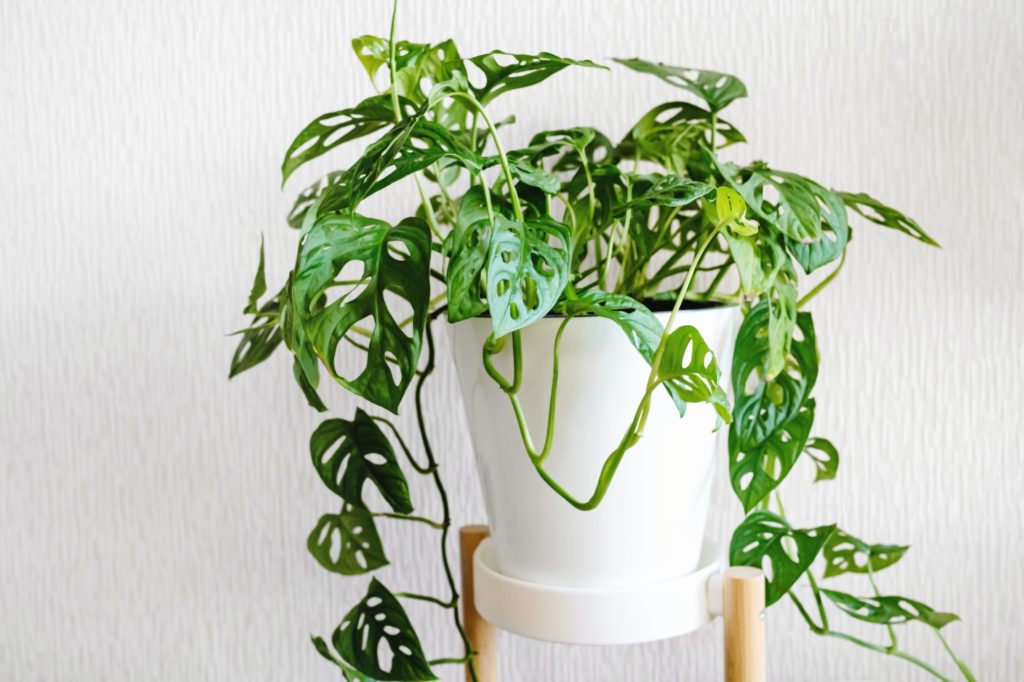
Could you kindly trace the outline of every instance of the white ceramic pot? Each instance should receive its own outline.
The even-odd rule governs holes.
[[[482,346],[492,327],[489,318],[476,318],[452,325],[453,349],[489,518],[496,568],[509,577],[549,585],[579,587],[619,587],[663,581],[688,574],[697,568],[706,524],[718,436],[714,410],[709,404],[691,404],[682,420],[665,390],[655,392],[643,439],[625,455],[605,499],[594,511],[580,511],[568,504],[541,479],[525,451],[509,399],[486,373],[482,363]],[[616,324],[600,317],[575,318],[564,331],[559,354],[559,377],[555,437],[545,467],[576,499],[588,499],[594,489],[604,460],[622,438],[644,390],[649,368]],[[524,377],[519,395],[535,445],[540,448],[544,440],[552,369],[552,346],[561,318],[546,318],[523,330]],[[732,351],[741,316],[735,305],[680,311],[675,324],[696,326],[717,357],[723,382],[728,382]],[[509,342],[494,364],[511,377],[511,346]],[[664,325],[669,313],[657,314]]]

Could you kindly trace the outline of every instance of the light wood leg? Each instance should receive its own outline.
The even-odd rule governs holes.
[[[484,620],[476,610],[474,590],[473,556],[478,546],[490,534],[486,525],[468,525],[460,529],[463,625],[475,653],[475,667],[477,675],[477,682],[499,682],[497,632],[495,626]],[[472,682],[468,663],[466,669],[466,681]]]
[[[725,682],[765,682],[765,626],[764,622],[765,596],[764,573],[759,569],[748,567],[732,567],[725,570],[722,577],[724,630]]]

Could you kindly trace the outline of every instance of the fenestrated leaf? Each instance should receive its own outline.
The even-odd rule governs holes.
[[[805,451],[814,463],[816,470],[815,482],[835,479],[839,464],[839,454],[836,448],[829,440],[822,438],[811,438],[805,446]]]
[[[713,405],[723,421],[729,422],[732,418],[727,401],[723,402],[724,394],[718,385],[720,374],[714,354],[694,326],[684,325],[673,330],[666,340],[662,357],[657,368],[658,381],[669,383],[676,394],[685,401],[691,403],[708,402]]]
[[[312,206],[317,202],[328,187],[342,185],[345,181],[346,171],[332,171],[301,191],[297,197],[288,215],[287,220],[288,225],[296,229],[301,228]],[[323,212],[330,212],[344,206],[328,206],[323,207]]]
[[[378,569],[388,564],[376,527],[372,513],[346,503],[340,513],[323,515],[308,537],[307,548],[321,566],[332,572],[350,576],[359,575]]]
[[[282,291],[253,312],[251,327],[236,332],[241,338],[232,358],[229,374],[231,378],[267,360],[282,342],[282,336],[279,321]],[[245,311],[249,312],[252,306],[257,305],[258,295],[255,300],[252,293]],[[261,279],[262,265],[262,254],[261,265],[256,281]],[[253,293],[257,292],[259,288],[254,282]]]
[[[490,240],[487,271],[487,300],[495,335],[499,337],[528,325],[547,314],[557,302],[568,281],[569,259],[572,249],[570,232],[566,226],[548,217],[529,219],[522,223],[499,214],[495,218],[495,228]]]
[[[793,529],[784,518],[767,511],[757,511],[748,515],[735,530],[730,543],[730,564],[734,566],[750,566],[762,569],[766,575],[766,605],[771,605],[783,597],[810,566],[836,527],[832,525],[808,529]]]
[[[786,357],[791,348],[793,334],[797,323],[797,292],[796,278],[792,265],[788,260],[784,259],[768,290],[765,299],[768,305],[768,347],[769,351],[766,369],[766,378],[773,378],[784,369]]]
[[[938,247],[940,245],[922,229],[917,222],[895,209],[864,193],[837,192],[839,196],[845,204],[866,219],[877,224],[899,231],[927,244]]]
[[[480,69],[483,75],[484,83],[478,87],[472,85],[472,91],[480,102],[485,105],[503,93],[537,84],[569,66],[578,66],[604,69],[608,68],[588,60],[578,60],[560,57],[545,51],[535,55],[510,53],[498,50],[489,53],[470,58],[470,62]]]
[[[723,230],[722,233],[729,246],[730,254],[735,262],[743,292],[750,295],[760,295],[772,286],[786,258],[785,252],[770,235],[766,235],[760,231],[754,235],[746,236],[736,234],[731,230]]]
[[[681,207],[685,206],[714,191],[714,187],[705,183],[697,182],[675,175],[660,176],[656,175],[649,175],[636,177],[633,181],[642,186],[646,185],[632,200],[615,208],[613,215],[623,215],[627,210],[655,206]]]
[[[738,333],[732,371],[732,379],[735,395],[734,422],[731,429],[730,440],[738,450],[749,451],[762,444],[798,413],[814,386],[818,369],[816,339],[812,318],[809,313],[801,312],[796,319],[802,337],[791,344],[789,366],[770,381],[764,381],[767,370],[769,351],[768,326],[768,304],[764,300],[747,313]]]
[[[387,588],[376,579],[372,579],[365,597],[360,603],[350,610],[332,636],[332,643],[344,661],[357,671],[381,681],[419,682],[438,679],[431,669],[424,654],[418,637],[402,606]],[[381,654],[384,647],[389,651],[390,663],[382,659]]]
[[[486,267],[490,232],[492,227],[483,188],[474,185],[461,198],[453,228],[445,241],[444,250],[449,259],[445,275],[448,300],[448,318],[450,322],[456,322],[478,316],[487,310],[486,283],[484,276]],[[492,201],[492,211],[501,211],[501,203],[495,197]]]
[[[342,677],[345,682],[379,682],[367,675],[357,672],[332,653],[327,644],[321,637],[314,636],[311,639],[318,653],[327,660],[336,665],[340,670]]]
[[[811,399],[805,402],[797,414],[785,422],[764,441],[756,446],[741,449],[736,442],[736,431],[729,431],[729,471],[732,488],[746,511],[752,509],[766,498],[787,476],[803,450],[813,424],[815,401]]]
[[[296,323],[333,377],[350,391],[395,413],[414,374],[419,355],[429,300],[430,235],[427,226],[419,219],[406,219],[395,226],[359,214],[321,214],[304,235],[291,285],[291,301]],[[346,378],[335,364],[338,343],[361,322],[372,320],[373,327],[368,343],[365,368],[354,378]],[[407,304],[411,312],[411,324],[407,329],[400,327],[388,295]],[[332,301],[328,300],[342,285],[357,276],[359,283]],[[348,264],[361,265],[361,273],[350,277],[342,274]]]
[[[310,438],[310,450],[314,466],[327,487],[356,509],[367,510],[367,506],[363,500],[363,489],[367,481],[373,484],[395,512],[405,514],[413,512],[407,482],[398,464],[393,448],[385,435],[370,416],[358,408],[353,420],[329,419],[320,424]]]
[[[882,570],[898,562],[910,547],[908,546],[881,544],[868,544],[838,529],[823,549],[823,554],[826,564],[824,577],[828,578],[847,573],[863,574]]]
[[[737,78],[731,75],[712,71],[666,65],[637,58],[621,59],[616,58],[614,61],[635,71],[654,75],[670,84],[688,91],[702,98],[713,112],[719,111],[736,99],[747,96],[746,86]]]
[[[856,597],[839,591],[824,589],[820,591],[845,613],[851,617],[868,623],[894,625],[906,623],[910,621],[919,621],[937,630],[952,622],[961,620],[956,614],[940,612],[920,602],[899,596]]]
[[[370,35],[364,35],[351,40],[352,48],[357,58],[363,66],[373,84],[377,85],[378,73],[389,65],[391,44],[387,38]],[[395,44],[396,70],[401,71],[411,64],[420,60],[430,47],[428,44],[405,41],[397,41]]]
[[[287,150],[282,165],[282,184],[287,181],[288,177],[302,165],[330,151],[343,143],[369,135],[395,123],[395,117],[390,96],[379,95],[366,99],[353,107],[321,115],[308,124],[298,135]],[[403,98],[400,103],[404,116],[412,116],[416,110],[413,104]]]
[[[510,156],[509,165],[512,175],[521,182],[526,185],[537,188],[548,194],[555,194],[561,188],[561,180],[556,176],[546,171],[542,166],[532,164],[529,159],[522,156]]]
[[[699,150],[700,145],[710,144],[710,134],[712,119],[711,112],[691,103],[676,101],[661,104],[649,111],[640,119],[617,147],[618,156],[624,159],[640,158],[658,163],[676,173],[684,173],[688,159]],[[716,133],[727,145],[745,141],[744,136],[728,121],[718,119],[716,123]]]

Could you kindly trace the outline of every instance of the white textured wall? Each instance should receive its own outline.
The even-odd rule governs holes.
[[[309,465],[305,442],[317,420],[293,385],[284,356],[230,384],[224,379],[233,342],[222,334],[238,326],[261,232],[266,232],[271,280],[284,276],[295,236],[282,225],[292,192],[278,192],[278,164],[291,135],[316,114],[356,101],[369,91],[347,45],[353,35],[385,31],[389,11],[382,2],[2,0],[0,21],[0,681],[333,680],[308,643],[308,632],[328,632],[363,586],[323,572],[303,550],[306,532],[331,502]],[[753,142],[749,153],[844,188],[865,189],[906,208],[945,245],[940,252],[870,227],[858,228],[845,276],[814,304],[823,355],[817,432],[833,437],[844,453],[840,481],[812,489],[799,479],[785,490],[792,517],[809,523],[835,520],[870,539],[914,544],[905,561],[881,577],[884,587],[963,614],[948,636],[985,681],[1024,678],[1020,413],[1023,393],[1022,101],[1024,14],[1017,0],[741,3],[733,0],[406,2],[400,32],[419,39],[458,38],[465,55],[496,47],[590,57],[641,56],[732,71],[746,79],[752,96],[734,105],[730,116]],[[712,628],[678,641],[610,650],[557,647],[506,636],[503,665],[507,681],[714,680],[720,671],[718,633]],[[593,123],[619,136],[637,115],[674,93],[657,81],[617,70],[614,74],[565,72],[529,96],[509,96],[498,108],[519,113],[518,141],[537,128]],[[918,679],[906,665],[838,643],[816,641],[784,606],[769,613],[772,680],[816,682],[849,678]],[[481,507],[452,370],[447,365],[431,391],[431,414],[459,522],[481,519]],[[429,590],[441,588],[431,539],[389,527],[390,581]],[[455,649],[452,637],[438,614],[417,610],[436,656]],[[938,659],[934,640],[910,636],[907,646]],[[736,518],[736,503],[722,496],[720,522]],[[330,393],[336,413],[350,414],[352,400]]]

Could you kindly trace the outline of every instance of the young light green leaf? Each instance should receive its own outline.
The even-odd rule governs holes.
[[[314,466],[326,486],[355,509],[368,510],[363,498],[363,488],[367,481],[372,483],[395,512],[403,514],[411,513],[413,509],[406,480],[399,466],[392,446],[375,421],[361,409],[357,409],[354,420],[328,419],[315,430],[310,439],[310,450]]]
[[[568,281],[570,255],[572,251],[572,242],[569,230],[566,226],[548,217],[528,219],[523,224],[499,214],[495,218],[494,232],[490,240],[487,271],[487,300],[495,335],[499,337],[528,325],[547,314],[557,302]]]
[[[671,383],[673,390],[684,400],[689,403],[710,402],[718,385],[719,372],[714,354],[694,326],[684,325],[673,330],[666,339],[665,348],[657,369],[658,381]],[[731,415],[726,408],[725,414],[719,413],[723,420],[730,421]]]
[[[750,566],[762,569],[766,575],[766,605],[771,605],[783,597],[810,566],[836,527],[832,525],[808,529],[793,529],[785,519],[768,511],[757,511],[748,515],[735,530],[730,543],[730,564],[734,566]]]
[[[708,105],[712,112],[718,112],[736,99],[748,96],[745,85],[734,76],[717,72],[683,67],[670,66],[659,62],[657,63],[637,58],[630,59],[615,59],[614,61],[635,71],[654,75],[670,84],[688,91],[702,98]]]
[[[332,572],[350,576],[359,575],[378,569],[388,564],[376,527],[372,513],[346,503],[340,513],[323,515],[309,536],[307,542],[307,548],[322,567]]]
[[[811,438],[806,444],[805,451],[814,463],[816,470],[815,482],[835,479],[839,464],[839,455],[837,449],[829,440],[822,438]]]
[[[917,222],[895,209],[864,193],[837,192],[839,196],[846,205],[863,217],[872,222],[904,233],[926,244],[937,247],[940,245],[922,229]]]
[[[544,51],[536,55],[510,53],[498,50],[489,53],[477,56],[468,60],[482,72],[484,83],[479,87],[471,86],[476,98],[485,105],[503,93],[537,84],[569,66],[577,66],[604,69],[608,68],[588,60],[578,60],[560,57]]]
[[[744,234],[735,230],[724,230],[722,233],[729,247],[729,251],[736,265],[743,293],[750,295],[760,295],[771,288],[787,257],[784,251],[770,235],[761,234],[759,230],[756,234]]]
[[[847,573],[865,574],[882,570],[898,562],[910,547],[908,546],[877,544],[868,544],[838,529],[824,548],[823,554],[826,564],[825,579]]]
[[[402,606],[390,591],[376,579],[372,579],[364,599],[347,613],[343,621],[333,633],[332,642],[344,661],[357,671],[380,681],[423,682],[438,679],[432,670],[424,654],[418,637]],[[385,650],[387,658],[383,660],[381,655]]]
[[[803,450],[813,424],[815,404],[814,399],[809,399],[801,407],[797,414],[785,422],[762,443],[745,449],[738,447],[736,430],[731,430],[729,436],[729,472],[731,485],[745,512],[751,510],[767,498],[769,494],[779,486],[789,473]]]
[[[415,371],[426,321],[429,298],[430,235],[426,224],[416,219],[407,219],[395,226],[356,214],[322,214],[303,237],[291,285],[291,305],[296,323],[314,351],[335,379],[349,390],[395,413]],[[339,342],[361,323],[372,324],[365,367],[355,378],[346,378],[335,364]],[[395,318],[397,300],[409,309],[411,322],[407,330]],[[351,269],[350,265],[359,271],[350,275]]]
[[[939,612],[920,602],[899,596],[856,597],[839,591],[824,589],[820,591],[846,614],[855,619],[870,623],[892,625],[901,624],[913,621],[919,621],[937,630],[952,622],[960,620],[959,616],[951,613]]]

